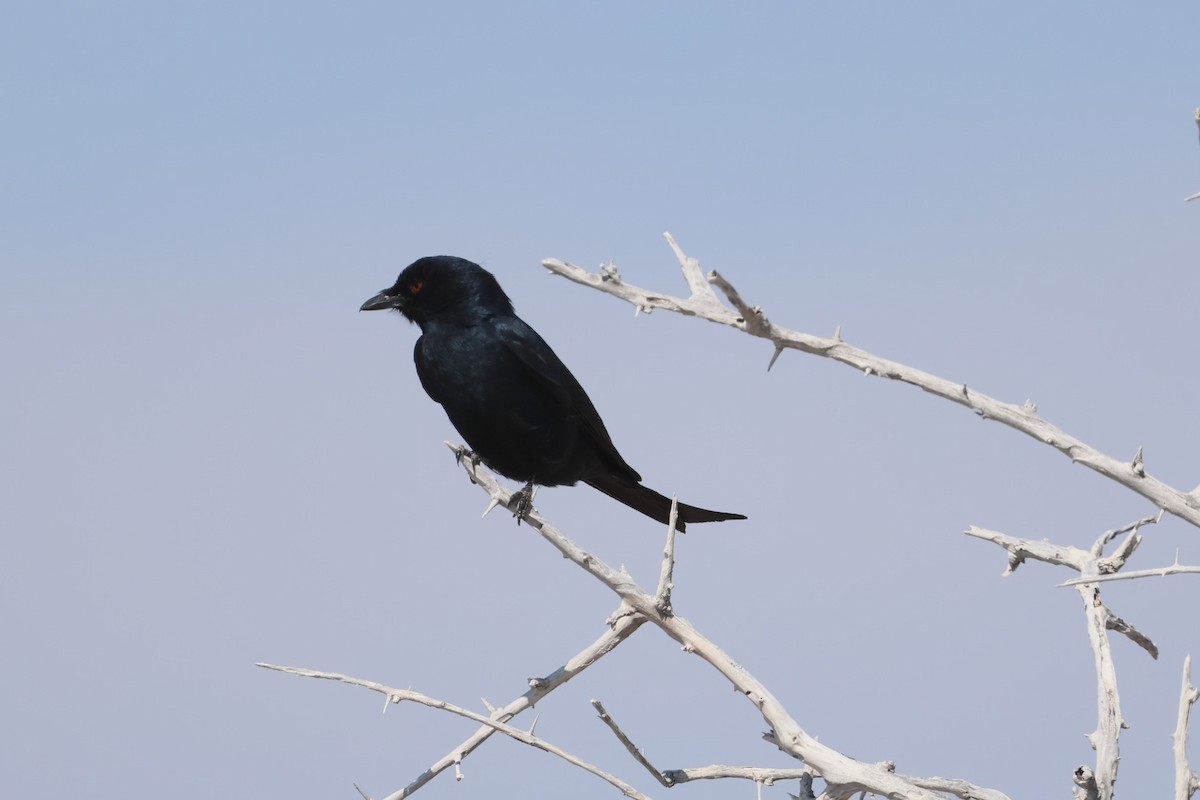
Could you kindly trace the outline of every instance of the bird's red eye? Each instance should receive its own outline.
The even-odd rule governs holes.
[[[423,286],[423,282],[418,280],[412,283],[409,288],[411,294],[416,294],[420,292]]]

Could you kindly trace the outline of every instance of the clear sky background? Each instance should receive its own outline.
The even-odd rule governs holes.
[[[792,352],[767,373],[770,345],[721,327],[664,313],[645,316],[604,295],[546,275],[540,259],[616,263],[627,281],[664,292],[686,292],[663,230],[784,326],[846,340],[1009,401],[1033,400],[1048,420],[1117,458],[1144,447],[1147,470],[1184,491],[1200,482],[1196,352],[1200,227],[1200,154],[1192,111],[1200,102],[1196,3],[933,4],[687,3],[17,3],[0,23],[0,354],[0,796],[355,798],[351,781],[378,798],[404,785],[474,729],[464,721],[406,705],[381,716],[377,694],[255,669],[258,660],[351,673],[475,708],[507,702],[596,637],[617,601],[528,530],[486,506],[441,443],[458,436],[418,385],[410,358],[417,330],[394,315],[357,314],[358,305],[418,256],[451,252],[485,264],[589,391],[624,455],[652,487],[695,504],[747,513],[749,522],[695,527],[680,543],[675,608],[771,687],[805,729],[839,751],[911,774],[960,776],[1019,797],[1067,797],[1073,766],[1094,761],[1084,735],[1096,726],[1094,669],[1077,594],[1054,586],[1073,575],[1032,562],[1003,580],[1004,552],[960,534],[970,524],[1077,547],[1154,510],[1146,501],[1025,437],[932,396]],[[791,764],[759,738],[765,723],[712,669],[649,628],[542,705],[537,733],[663,797],[625,754],[586,703],[599,697],[659,767]],[[1126,719],[1118,794],[1166,796],[1182,658],[1200,654],[1200,592],[1195,575],[1107,586],[1110,607],[1160,644],[1157,663],[1122,637],[1113,643]],[[612,788],[542,753],[496,739],[421,796],[614,798]],[[541,491],[538,508],[577,541],[649,585],[657,574],[661,528],[585,486]],[[1200,562],[1200,531],[1170,518],[1150,530],[1130,568]],[[751,784],[674,788],[690,798],[753,797]]]

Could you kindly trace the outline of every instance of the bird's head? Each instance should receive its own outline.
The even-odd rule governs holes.
[[[492,274],[473,262],[453,256],[429,256],[416,260],[401,272],[394,285],[369,298],[359,309],[365,311],[393,309],[424,328],[428,322],[445,322],[469,324],[489,316],[513,313],[513,305]]]

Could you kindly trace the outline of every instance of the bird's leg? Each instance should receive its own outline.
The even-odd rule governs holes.
[[[533,507],[533,499],[535,492],[534,484],[532,478],[522,488],[512,494],[510,501],[510,506],[513,510],[518,526],[522,519],[526,518]]]

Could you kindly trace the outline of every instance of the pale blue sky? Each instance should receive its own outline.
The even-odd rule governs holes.
[[[539,260],[552,256],[590,267],[614,259],[627,281],[668,293],[686,291],[662,230],[785,326],[846,340],[1013,402],[1032,398],[1050,421],[1119,458],[1145,446],[1147,470],[1185,491],[1199,483],[1195,355],[1200,236],[1200,151],[1191,111],[1200,103],[1195,4],[965,4],[469,3],[14,3],[0,25],[1,343],[5,375],[0,432],[0,796],[353,797],[352,780],[378,798],[405,784],[472,730],[470,724],[404,706],[381,718],[374,694],[257,671],[260,660],[352,673],[478,708],[506,702],[596,637],[616,600],[523,528],[492,515],[440,443],[457,435],[418,385],[409,356],[417,330],[391,315],[358,315],[359,304],[417,256],[448,252],[484,263],[586,386],[624,455],[652,487],[696,504],[747,513],[748,523],[696,527],[681,543],[675,607],[769,685],[810,733],[858,759],[895,759],[902,773],[958,775],[1018,797],[1066,796],[1072,766],[1093,761],[1083,735],[1095,727],[1094,676],[1077,595],[1054,585],[1072,576],[1032,563],[1002,581],[1003,553],[959,533],[970,524],[1077,546],[1151,511],[1147,503],[1029,439],[927,395],[791,352],[766,374],[770,346],[726,329],[661,313],[637,319],[619,302],[546,275]],[[763,720],[713,672],[649,628],[541,706],[538,733],[664,797],[595,720],[587,699],[599,696],[660,767],[789,763],[759,739]],[[1171,784],[1170,740],[1183,656],[1200,652],[1196,581],[1183,577],[1107,587],[1113,610],[1157,640],[1158,663],[1124,640],[1113,641],[1127,721],[1118,793],[1163,797]],[[616,797],[595,779],[511,742],[494,741],[467,761],[462,784],[443,775],[422,797]],[[656,576],[660,529],[586,487],[542,491],[538,508],[578,541],[648,584]],[[1150,531],[1132,567],[1200,561],[1197,530],[1171,520]],[[749,784],[674,788],[694,798],[752,796]]]

